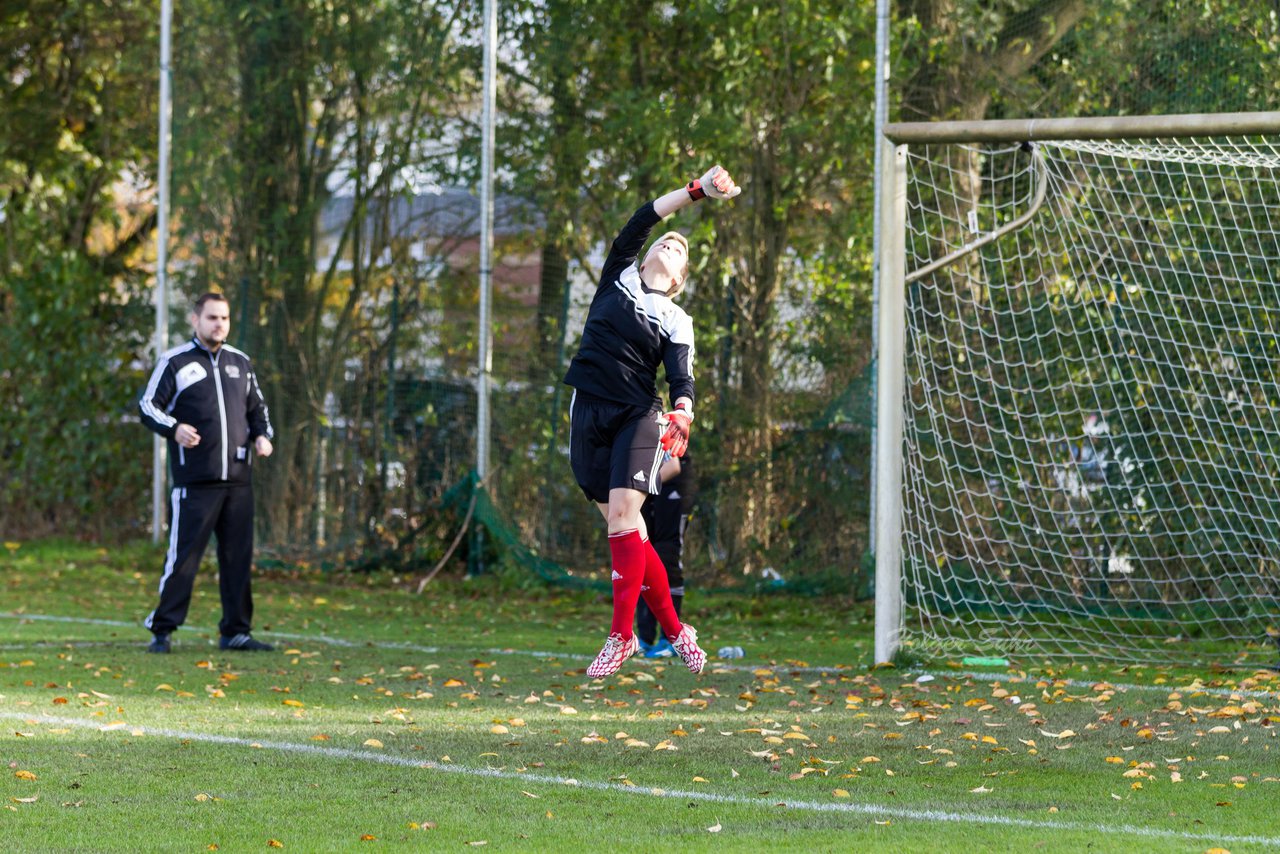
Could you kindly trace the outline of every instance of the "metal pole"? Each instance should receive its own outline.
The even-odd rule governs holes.
[[[891,0],[876,0],[876,64],[874,86],[875,107],[873,144],[874,149],[873,260],[872,329],[873,333],[871,363],[870,395],[872,402],[876,400],[879,350],[879,323],[881,276],[880,252],[882,235],[881,226],[882,198],[882,132],[887,119],[887,88],[889,72],[889,29]],[[874,555],[876,551],[876,526],[878,470],[875,464],[879,440],[877,419],[873,413],[870,434],[870,457],[873,462],[870,478],[869,494],[868,552]]]
[[[157,234],[157,278],[155,290],[155,344],[157,361],[168,348],[168,314],[167,269],[170,125],[172,104],[170,80],[172,0],[161,0],[161,19],[159,78],[159,108]],[[163,535],[166,503],[165,440],[156,434],[153,439],[152,542],[159,542]]]
[[[1280,111],[1265,112],[1192,114],[1041,119],[1026,119],[893,123],[885,125],[884,134],[892,141],[899,144],[935,144],[961,142],[1025,142],[1063,140],[1149,139],[1159,138],[1268,135],[1280,133]]]
[[[490,428],[489,395],[492,369],[491,330],[493,231],[494,113],[496,66],[496,0],[484,0],[484,51],[480,212],[479,351],[477,395],[477,474],[482,484],[487,476],[489,465],[489,434]]]
[[[876,663],[891,661],[898,649],[901,639],[903,610],[901,576],[902,452],[904,423],[905,375],[905,296],[906,146],[895,147],[885,138],[880,142],[885,148],[883,161],[884,225],[881,263],[885,284],[881,294],[883,302],[879,316],[882,357],[878,364],[877,421],[883,434],[875,464],[879,471],[876,529],[878,548],[876,553],[874,657]]]
[[[479,329],[477,399],[477,442],[476,457],[477,489],[486,488],[489,470],[490,440],[490,391],[492,374],[491,323],[494,199],[493,195],[497,17],[497,0],[485,0],[483,30],[484,48],[480,212]],[[481,526],[473,527],[473,545],[471,567],[473,573],[482,571],[483,536]]]

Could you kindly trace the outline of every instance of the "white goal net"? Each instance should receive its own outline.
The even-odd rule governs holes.
[[[900,515],[900,643],[935,659],[982,655],[1034,660],[1049,657],[1166,662],[1270,663],[1280,659],[1270,634],[1280,622],[1280,136],[1225,139],[1161,138],[903,146],[896,152],[906,177],[903,276],[882,286],[904,288],[902,353],[880,355],[902,360],[901,504]]]

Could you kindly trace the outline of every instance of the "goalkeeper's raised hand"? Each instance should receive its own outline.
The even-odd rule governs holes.
[[[674,409],[663,416],[667,426],[660,440],[661,447],[674,457],[678,458],[684,455],[687,448],[692,417],[692,413],[683,400],[676,403]]]
[[[729,173],[719,165],[715,165],[698,179],[689,183],[687,189],[693,201],[706,197],[717,199],[731,199],[740,194],[741,190]]]

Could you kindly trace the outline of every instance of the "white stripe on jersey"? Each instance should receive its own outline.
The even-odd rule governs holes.
[[[168,412],[159,410],[153,403],[158,384],[166,369],[170,360],[174,356],[192,349],[195,345],[191,341],[185,344],[175,347],[165,352],[161,357],[149,380],[140,402],[141,407],[146,414],[158,423],[171,427],[176,426],[177,422]],[[172,410],[172,400],[169,409]],[[174,398],[178,397],[175,392]]]
[[[672,343],[686,345],[692,348],[694,344],[692,322],[686,312],[666,295],[645,290],[638,269],[632,266],[622,272],[615,284],[636,306],[636,311],[644,316],[652,323],[658,326],[660,330]]]

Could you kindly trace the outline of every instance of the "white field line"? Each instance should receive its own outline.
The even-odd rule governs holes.
[[[581,654],[507,648],[486,648],[474,649],[460,646],[442,647],[390,641],[355,641],[323,635],[313,635],[278,632],[261,632],[264,637],[322,644],[345,648],[398,650],[431,654],[465,651],[469,654],[524,656],[547,659],[590,661],[594,656]],[[1101,681],[1121,692],[1195,692],[1226,697],[1236,696],[1263,699],[1273,699],[1280,695],[1280,690],[1274,692],[1197,686],[1189,684],[1151,685],[1112,682],[1103,678],[1097,680],[1055,679],[1043,676],[1046,681],[1063,683],[1068,687],[1090,689]],[[902,680],[911,680],[911,673],[956,679],[967,678],[987,682],[1000,682],[1006,685],[1033,685],[1043,677],[961,671],[904,671],[899,675]],[[855,672],[851,667],[820,667],[762,664],[730,664],[708,661],[711,669],[735,672],[753,672],[760,669],[777,672],[833,674]],[[10,612],[0,614],[0,619],[8,619],[89,624],[142,630],[141,624],[126,621]],[[215,630],[187,624],[186,630],[197,632],[211,632]],[[57,643],[46,642],[50,647]]]
[[[1254,844],[1280,848],[1280,836],[1236,835],[1219,835],[1131,825],[1106,825],[1029,819],[972,812],[906,808],[869,803],[848,803],[795,800],[780,801],[706,792],[629,786],[612,782],[584,781],[559,776],[439,763],[368,751],[316,746],[282,741],[251,739],[207,733],[129,725],[124,722],[106,724],[74,718],[0,711],[0,718],[109,732],[135,733],[191,741],[277,751],[331,759],[371,763],[449,773],[472,777],[512,780],[550,785],[565,785],[624,794],[757,807],[775,807],[813,812],[838,813],[905,820],[990,825],[1041,830],[1086,832],[1108,838],[1115,834],[1152,838],[1218,843]]]

